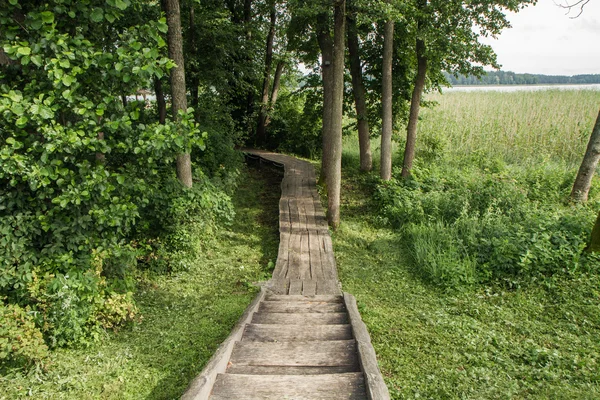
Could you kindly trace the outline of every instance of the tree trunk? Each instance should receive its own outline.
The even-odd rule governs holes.
[[[416,43],[416,51],[418,67],[411,102],[407,132],[407,138],[404,156],[403,166],[401,175],[405,178],[410,176],[414,160],[418,118],[420,109],[420,104],[422,95],[425,85],[427,69],[427,59],[425,53],[425,44],[423,40],[417,38]]]
[[[600,213],[598,213],[598,215],[592,230],[590,242],[586,249],[586,251],[591,252],[600,252]]]
[[[167,112],[162,85],[162,81],[156,76],[154,79],[154,87],[156,99],[158,110],[159,123],[165,125]]]
[[[383,68],[382,75],[382,126],[380,176],[382,180],[390,180],[392,167],[392,140],[393,112],[392,103],[393,99],[392,92],[392,68],[393,46],[394,24],[394,20],[389,20],[385,22],[384,31],[384,43],[382,64]]]
[[[365,90],[362,77],[362,71],[359,54],[359,47],[358,38],[355,15],[349,15],[347,19],[348,27],[348,45],[350,65],[357,120],[360,154],[360,167],[361,171],[371,171],[372,167],[372,158],[370,146],[370,135],[368,122]]]
[[[187,110],[187,104],[184,63],[183,48],[183,41],[181,27],[179,0],[165,0],[165,7],[168,29],[168,49],[169,57],[175,62],[176,66],[171,69],[171,79],[172,111],[174,120],[179,121],[179,117],[178,112]],[[189,153],[182,153],[177,156],[177,177],[184,186],[188,187],[192,187],[191,157]]]
[[[265,67],[263,74],[263,87],[258,122],[256,137],[256,142],[260,145],[265,143],[266,139],[266,121],[267,117],[269,96],[270,78],[272,66],[273,50],[273,44],[275,32],[276,18],[276,13],[275,4],[273,0],[270,13],[270,28],[267,37],[266,44]]]
[[[320,183],[326,183],[327,166],[327,162],[331,159],[330,150],[326,145],[325,138],[327,134],[331,129],[332,109],[333,85],[333,42],[330,34],[328,14],[322,13],[317,16],[317,36],[318,42],[321,52],[322,63],[321,68],[322,75],[323,97],[322,135],[323,150],[320,178],[319,179]]]
[[[345,0],[340,0],[335,3],[334,15],[334,43],[332,72],[333,70],[332,85],[331,120],[330,129],[324,137],[324,147],[328,149],[328,155],[330,158],[327,162],[326,181],[327,185],[328,205],[327,215],[329,224],[334,230],[338,228],[340,223],[340,208],[341,174],[342,139],[343,96],[344,76],[345,44],[345,24],[346,20],[345,11]]]
[[[273,87],[269,104],[269,108],[266,117],[265,124],[265,128],[267,128],[271,121],[271,114],[275,107],[277,101],[280,84],[281,77],[283,72],[284,64],[283,62],[279,62],[276,67],[273,83]]]
[[[190,82],[190,95],[192,106],[197,114],[198,111],[199,97],[198,87],[199,85],[198,71],[190,64],[190,73],[191,77]],[[197,57],[196,45],[195,24],[195,15],[194,2],[191,2],[190,6],[189,25],[189,39],[190,55],[193,57]]]
[[[571,199],[577,202],[586,202],[587,200],[593,177],[596,171],[600,157],[600,110],[588,143],[587,148],[572,189],[571,195]]]

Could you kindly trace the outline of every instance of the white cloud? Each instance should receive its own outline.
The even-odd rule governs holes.
[[[509,19],[513,27],[503,32],[496,40],[489,38],[481,40],[492,46],[498,55],[498,60],[505,70],[524,73],[564,74],[566,75],[596,73],[600,74],[600,22],[596,17],[600,12],[600,1],[594,0],[587,4],[579,18],[569,18],[578,14],[573,10],[568,16],[565,10],[557,6],[553,0],[539,0],[536,6],[526,8],[517,14],[510,14]]]

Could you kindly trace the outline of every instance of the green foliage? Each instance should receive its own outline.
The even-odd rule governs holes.
[[[556,199],[566,199],[569,187],[555,183],[564,181],[564,171],[548,169],[521,173],[517,168],[493,173],[486,165],[460,168],[433,165],[428,169],[416,168],[410,181],[394,180],[378,185],[376,193],[376,203],[381,209],[381,221],[400,229],[405,236],[418,271],[434,283],[456,288],[477,282],[504,281],[511,285],[524,280],[592,268],[596,261],[581,256],[589,235],[594,213],[589,207],[562,205]]]
[[[230,200],[223,190],[204,179],[198,187],[186,192],[176,184],[174,162],[178,153],[189,152],[203,153],[208,133],[201,133],[192,109],[182,112],[178,123],[158,124],[145,109],[145,103],[133,101],[124,106],[120,96],[132,93],[153,79],[165,76],[174,64],[166,56],[165,21],[155,12],[147,19],[139,18],[142,4],[121,0],[59,1],[43,4],[28,1],[12,2],[0,10],[0,21],[3,27],[0,45],[11,64],[0,68],[0,110],[4,123],[0,136],[0,292],[9,303],[30,307],[35,313],[35,322],[51,346],[89,344],[99,339],[105,330],[133,319],[136,309],[132,295],[137,253],[141,250],[134,237],[155,228],[155,234],[170,235],[171,225],[182,222],[185,207],[203,210],[206,221],[232,218]],[[227,177],[236,175],[228,162]]]
[[[342,205],[343,224],[333,237],[339,276],[344,289],[357,297],[361,315],[368,327],[381,369],[392,399],[550,399],[586,399],[599,397],[597,355],[600,351],[600,277],[597,260],[593,263],[586,261],[591,268],[589,272],[559,273],[539,279],[527,278],[530,283],[508,290],[505,281],[476,284],[467,290],[446,290],[423,279],[422,264],[415,265],[412,246],[404,230],[379,226],[380,209],[372,204],[373,179],[359,172],[356,159],[343,170],[344,201]],[[462,234],[459,229],[471,229],[471,226],[434,221],[430,223],[410,224],[411,230],[423,247],[423,259],[450,262],[442,267],[444,272],[450,273],[465,266],[465,248],[458,239],[472,234]],[[356,145],[347,138],[344,158],[357,157],[358,150],[351,154]],[[440,284],[457,284],[464,288],[459,275],[454,274]],[[557,190],[553,184],[545,186],[549,194]],[[498,230],[496,240],[501,244],[504,232]],[[434,167],[449,173],[454,167]],[[565,221],[555,222],[565,233]],[[515,221],[509,221],[508,231],[516,225]],[[461,259],[454,260],[444,252]],[[518,174],[518,182],[522,182],[522,174]],[[548,248],[541,239],[539,245]],[[570,219],[566,207],[564,215]],[[424,253],[431,248],[433,254]],[[559,202],[557,208],[565,207]]]
[[[34,364],[42,365],[48,356],[48,348],[45,343],[42,334],[33,321],[32,310],[28,307],[24,309],[16,304],[0,304],[0,371],[7,367],[17,367],[30,366]]]

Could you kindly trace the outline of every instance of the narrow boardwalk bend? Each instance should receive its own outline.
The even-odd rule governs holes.
[[[280,242],[278,257],[272,278],[248,308],[228,338],[219,348],[200,375],[193,380],[182,399],[238,400],[281,399],[307,400],[326,399],[360,399],[389,400],[389,394],[381,376],[367,330],[359,315],[354,297],[346,293],[342,294],[338,280],[331,239],[325,217],[316,188],[315,170],[310,163],[288,156],[256,150],[247,150],[246,154],[252,158],[273,163],[284,168],[279,206]]]

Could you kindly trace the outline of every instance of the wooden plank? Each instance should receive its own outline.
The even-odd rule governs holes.
[[[279,313],[266,313],[258,312],[254,314],[251,322],[257,324],[269,324],[300,325],[326,325],[347,324],[349,320],[347,313],[329,313],[325,314],[321,313],[303,313],[299,314]]]
[[[318,346],[313,342],[264,342],[248,341],[236,342],[230,360],[231,365],[254,365],[277,366],[325,366],[358,365],[358,358],[355,340],[342,340],[340,341],[327,341],[319,342]]]
[[[285,278],[280,278],[276,279],[274,278],[269,281],[268,288],[271,293],[278,295],[287,295],[288,293],[289,283],[289,279]]]
[[[310,375],[333,374],[337,374],[355,372],[361,372],[354,366],[327,366],[323,367],[305,366],[261,366],[231,365],[225,372],[229,374],[264,375]]]
[[[321,257],[323,268],[323,272],[325,279],[337,279],[337,275],[335,259],[333,252],[333,250],[331,238],[328,233],[324,233],[320,235],[322,243],[321,248]]]
[[[291,280],[297,279],[301,278],[300,274],[301,252],[301,235],[298,231],[297,233],[292,233],[290,237],[289,248],[288,247],[289,257],[288,268],[286,272],[286,277]],[[302,294],[300,293],[293,293],[296,294]]]
[[[289,292],[287,292],[291,295],[301,295],[302,293],[302,281],[298,279],[290,279]]]
[[[338,285],[338,281],[333,279],[322,279],[317,282],[317,295],[333,294],[333,295],[342,293]]]
[[[343,303],[334,303],[311,301],[298,302],[272,301],[263,301],[259,307],[259,312],[299,313],[337,313],[346,311]]]
[[[310,260],[309,238],[309,234],[305,231],[300,233],[300,254],[298,268],[298,274],[301,279],[311,279]]]
[[[315,280],[324,279],[322,260],[321,262],[321,254],[319,242],[320,238],[318,233],[312,231],[308,233],[309,241],[309,258],[310,266],[311,278]]]
[[[206,399],[210,393],[218,374],[225,371],[236,342],[241,340],[246,324],[250,322],[258,307],[258,306],[265,296],[265,290],[261,290],[244,312],[232,330],[229,336],[218,348],[201,372],[190,383],[181,398],[183,400]]]
[[[288,295],[278,295],[268,294],[264,297],[266,301],[307,301],[330,302],[343,302],[343,296],[339,295],[322,295],[308,296],[300,295],[302,296]]]
[[[265,342],[274,341],[284,342],[299,341],[315,341],[338,340],[349,340],[353,338],[352,333],[352,327],[349,325],[282,325],[257,324],[247,324],[242,339],[244,341],[261,341]]]
[[[319,375],[256,375],[222,374],[218,377],[209,400],[281,400],[285,399],[302,400],[367,400],[364,385],[364,379],[361,373],[347,373],[345,374]]]
[[[277,260],[276,261],[276,265],[272,275],[275,278],[284,278],[287,274],[289,260],[290,234],[282,232],[280,235],[280,241]]]
[[[311,279],[304,279],[303,284],[302,295],[307,296],[312,296],[316,295],[316,292],[317,280]]]
[[[361,369],[364,373],[367,392],[369,399],[390,400],[390,394],[379,369],[374,348],[371,342],[370,336],[358,310],[356,300],[352,295],[344,292],[344,299],[350,318],[352,325],[353,334],[357,341],[358,345],[359,358]]]
[[[291,231],[290,211],[289,206],[289,199],[281,197],[279,203],[279,221],[280,233],[286,233]]]

